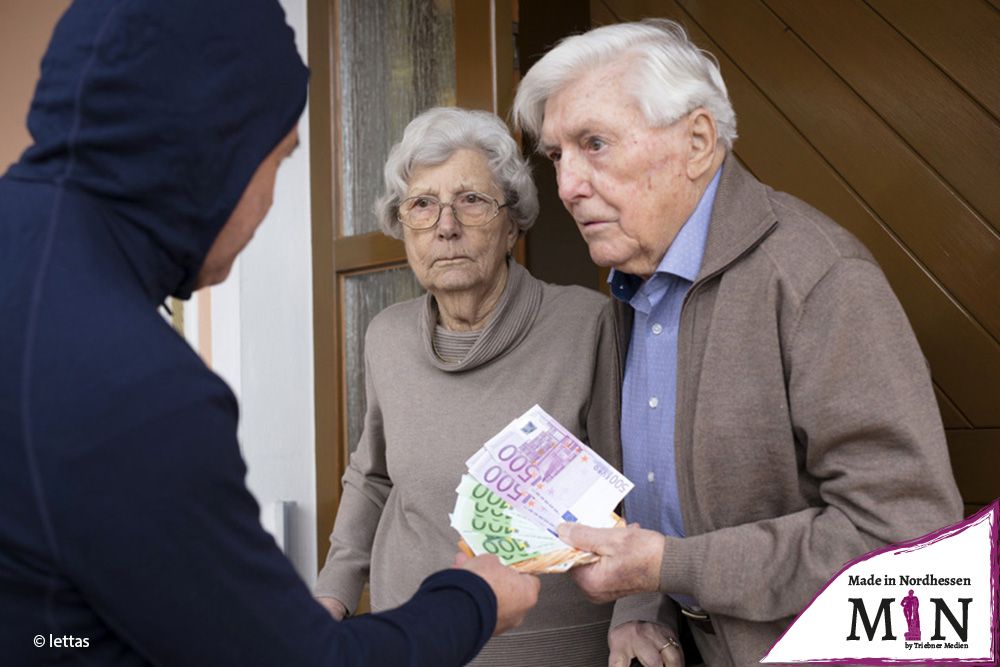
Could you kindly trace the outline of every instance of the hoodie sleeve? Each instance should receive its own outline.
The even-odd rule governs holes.
[[[459,665],[471,659],[488,639],[495,625],[496,599],[486,582],[470,572],[455,570],[432,574],[408,603],[390,612],[337,623],[312,598],[306,586],[259,523],[258,506],[244,484],[245,468],[237,447],[235,411],[223,399],[198,402],[142,420],[99,443],[69,466],[64,461],[51,498],[62,562],[83,597],[112,630],[108,637],[91,641],[112,641],[115,635],[154,664],[275,665]]]

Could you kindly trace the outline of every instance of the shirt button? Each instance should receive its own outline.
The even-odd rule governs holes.
[[[654,335],[659,335],[662,333],[663,329],[662,325],[658,323],[656,323],[652,325],[651,330]]]
[[[654,396],[649,399],[648,403],[649,407],[654,409],[657,408],[657,407],[659,403],[658,398]]]
[[[654,472],[650,471],[647,476],[647,478],[650,483],[654,482],[655,477]]]

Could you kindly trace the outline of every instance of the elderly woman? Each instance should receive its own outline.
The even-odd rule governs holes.
[[[537,194],[529,171],[505,125],[491,113],[436,107],[414,118],[389,156],[384,170],[386,193],[376,208],[385,233],[404,240],[409,265],[427,294],[387,308],[370,323],[365,344],[367,409],[362,437],[343,479],[343,491],[327,561],[316,584],[316,594],[337,618],[356,608],[365,579],[369,577],[372,609],[396,607],[414,593],[425,576],[452,563],[459,535],[448,524],[466,459],[510,421],[537,403],[612,463],[617,462],[618,367],[612,322],[603,297],[587,289],[544,284],[511,259],[511,250],[538,214]],[[589,604],[567,576],[544,576],[539,603],[519,629],[489,641],[473,665],[606,665],[610,606]]]

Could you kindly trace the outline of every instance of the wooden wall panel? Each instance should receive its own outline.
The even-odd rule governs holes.
[[[946,429],[955,428],[955,429],[972,428],[971,423],[961,413],[954,404],[940,389],[935,382],[934,390],[941,412],[942,421]]]
[[[948,287],[949,291],[995,338],[1000,340],[1000,312],[994,287],[1000,283],[1000,237],[977,217],[953,191],[864,100],[852,91],[838,74],[813,53],[804,42],[761,2],[680,1],[690,15],[725,51],[823,155],[933,275]]]
[[[977,213],[980,225],[989,219],[1000,223],[1000,195],[995,180],[983,177],[995,171],[1000,150],[1000,126],[994,117],[888,23],[861,1],[830,3],[802,2],[798,0],[764,0],[764,4],[782,21],[894,131]]]
[[[978,430],[948,430],[949,447],[956,478],[966,503],[978,505],[985,505],[1000,496],[1000,476],[996,465],[987,465],[991,460],[995,461],[997,454],[997,444],[1000,440],[1000,429],[980,429]]]
[[[996,118],[1000,115],[1000,58],[996,55],[1000,50],[1000,12],[985,0],[921,0],[865,0],[871,7],[921,51]]]
[[[594,25],[657,16],[676,19],[687,27],[693,39],[718,57],[737,112],[740,135],[734,152],[761,180],[810,202],[856,234],[878,258],[909,316],[931,366],[957,478],[968,508],[974,509],[1000,495],[1000,313],[1000,226],[997,175],[1000,164],[1000,133],[996,111],[997,78],[986,77],[1000,62],[1000,37],[969,26],[973,20],[990,27],[1000,14],[984,0],[845,0],[835,3],[811,0],[592,0],[591,8]],[[955,44],[965,25],[973,46]],[[943,3],[953,15],[942,20]],[[939,18],[947,27],[934,27]]]

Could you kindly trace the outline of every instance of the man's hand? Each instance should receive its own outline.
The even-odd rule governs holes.
[[[345,605],[335,598],[329,597],[317,597],[316,599],[322,606],[328,610],[335,620],[342,621],[347,615],[347,610]]]
[[[637,659],[644,667],[684,667],[684,657],[680,646],[676,644],[676,638],[670,629],[657,623],[631,621],[615,627],[609,633],[608,640],[610,652],[608,667],[629,667],[633,658]]]
[[[497,623],[493,635],[498,635],[520,625],[527,613],[537,602],[541,583],[537,577],[519,573],[501,564],[497,556],[485,555],[472,558],[462,552],[455,556],[455,566],[471,571],[485,579],[495,593],[497,600]]]
[[[598,529],[571,523],[564,523],[559,526],[559,539],[574,547],[597,554],[602,557],[594,564],[574,568],[571,572],[574,580],[590,600],[596,603],[604,603],[632,594],[659,590],[660,574],[664,544],[664,536],[655,531],[641,529],[636,523],[626,527]]]

